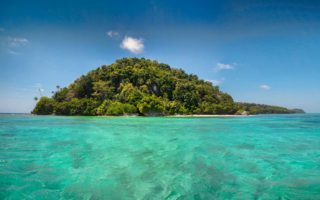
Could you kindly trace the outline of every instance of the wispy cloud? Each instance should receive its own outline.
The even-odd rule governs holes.
[[[30,42],[25,38],[21,38],[13,37],[8,37],[8,46],[12,48],[15,48],[25,46]]]
[[[219,63],[216,64],[215,71],[228,70],[234,69],[235,64],[230,64],[217,62]]]
[[[122,40],[122,42],[120,46],[123,49],[125,49],[133,53],[138,54],[143,52],[144,48],[144,46],[143,39],[139,39],[127,36]]]
[[[221,79],[217,79],[205,80],[211,83],[215,86],[216,86],[220,85],[224,82],[225,78],[219,78]]]
[[[120,35],[119,32],[111,30],[107,32],[106,31],[106,35],[111,38],[115,38],[119,36]]]
[[[36,89],[40,94],[41,96],[44,91],[45,91],[42,84],[41,83],[37,83],[32,87],[36,88]]]
[[[19,52],[20,48],[21,48],[29,44],[29,40],[25,38],[12,37],[8,37],[7,41],[7,45],[8,49],[7,48],[8,53],[13,55],[17,55],[21,54]]]
[[[260,89],[265,90],[269,90],[272,88],[270,86],[266,84],[262,84],[261,86],[260,84]]]
[[[8,53],[14,55],[19,55],[20,53],[10,49],[8,49]]]

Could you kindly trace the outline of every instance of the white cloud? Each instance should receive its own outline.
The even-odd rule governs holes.
[[[9,47],[14,48],[25,46],[30,42],[25,38],[19,38],[13,37],[9,37],[8,39],[8,43]]]
[[[271,88],[269,85],[263,84],[261,86],[260,84],[260,89],[266,90],[270,90]]]
[[[218,62],[216,65],[215,71],[216,69],[216,71],[225,70],[229,70],[234,69],[235,64],[230,64],[222,63]]]
[[[144,47],[143,40],[141,39],[139,39],[131,37],[126,36],[122,41],[121,45],[119,46],[123,49],[125,49],[131,52],[136,54],[144,52],[143,51]]]
[[[110,30],[111,31],[105,32],[107,33],[105,34],[111,38],[118,37],[119,36],[119,32],[114,31]]]

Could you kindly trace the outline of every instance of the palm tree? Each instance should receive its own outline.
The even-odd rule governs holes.
[[[38,89],[40,96],[41,97],[42,97],[42,93],[43,89],[39,87]]]
[[[34,97],[34,100],[37,101],[38,99],[38,97]]]
[[[58,84],[56,87],[59,91],[60,87]]]

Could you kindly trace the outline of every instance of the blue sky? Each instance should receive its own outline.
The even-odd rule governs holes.
[[[201,78],[219,85],[222,90],[232,95],[236,101],[261,103],[285,106],[291,108],[302,108],[309,112],[320,112],[320,1],[272,0],[266,1],[252,0],[234,1],[176,1],[164,0],[142,1],[99,1],[79,0],[31,1],[1,0],[0,12],[0,112],[30,112],[36,102],[32,98],[39,95],[39,88],[44,95],[50,95],[57,85],[66,86],[83,74],[103,64],[109,64],[122,57],[143,57],[157,60],[197,75]]]

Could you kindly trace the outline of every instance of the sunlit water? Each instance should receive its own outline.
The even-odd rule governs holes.
[[[195,199],[308,199],[320,199],[320,115],[311,114],[303,115],[271,115],[252,117],[230,118],[215,118],[107,117],[69,117],[14,115],[0,115],[0,199]]]

